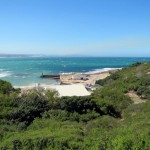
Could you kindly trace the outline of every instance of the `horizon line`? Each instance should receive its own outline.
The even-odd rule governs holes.
[[[150,58],[150,56],[103,56],[97,55],[99,56],[93,55],[84,55],[80,54],[68,55],[58,55],[44,54],[17,54],[19,53],[14,54],[10,53],[11,54],[6,54],[2,53],[1,55],[0,53],[0,57],[15,57],[19,56],[17,57],[21,56],[24,57],[22,56],[31,57],[107,57],[111,58],[109,57],[114,58]]]

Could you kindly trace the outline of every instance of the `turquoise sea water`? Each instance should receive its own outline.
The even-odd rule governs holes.
[[[114,58],[94,57],[1,57],[0,60],[0,79],[6,80],[11,82],[14,85],[29,85],[37,83],[51,84],[56,83],[56,81],[52,79],[41,79],[40,76],[42,73],[47,74],[58,74],[63,73],[78,72],[82,72],[99,71],[106,70],[110,68],[119,68],[128,66],[136,62],[150,62],[150,57],[148,58]]]

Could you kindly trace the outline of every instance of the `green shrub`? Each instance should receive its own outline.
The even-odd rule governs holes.
[[[14,102],[14,106],[16,106],[14,110],[10,112],[7,116],[7,119],[13,122],[19,124],[17,123],[23,122],[27,125],[28,125],[37,117],[41,117],[41,113],[49,109],[48,101],[47,100],[43,95],[38,93],[34,91],[31,93],[25,94],[20,97],[16,98],[16,101]]]
[[[69,112],[76,112],[80,114],[83,114],[87,112],[87,110],[93,110],[95,107],[95,103],[91,98],[90,96],[84,97],[80,97],[75,96],[71,97],[62,97],[60,100],[61,109],[64,109]]]
[[[17,149],[52,150],[78,150],[127,150],[150,150],[150,129],[149,131],[150,122],[149,118],[150,114],[150,100],[143,103],[134,105],[126,93],[130,91],[134,91],[141,97],[148,99],[150,99],[150,78],[148,72],[150,72],[150,63],[143,63],[141,64],[137,64],[127,68],[125,68],[115,73],[103,80],[98,81],[104,87],[93,92],[92,96],[82,97],[64,97],[58,98],[57,93],[50,91],[46,92],[42,89],[38,92],[34,90],[28,91],[24,94],[20,93],[12,88],[10,84],[5,81],[0,81],[1,86],[0,89],[0,148],[2,150],[12,149],[17,150]]]
[[[0,80],[0,93],[5,94],[9,94],[13,89],[12,85],[8,82],[6,81]]]

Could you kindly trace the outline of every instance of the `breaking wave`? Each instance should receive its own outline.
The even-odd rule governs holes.
[[[7,76],[11,76],[11,75],[10,71],[5,71],[4,69],[0,69],[0,78],[7,77]]]
[[[120,69],[122,68],[104,68],[100,69],[95,69],[91,71],[84,73],[87,74],[93,74],[100,73],[112,70]]]

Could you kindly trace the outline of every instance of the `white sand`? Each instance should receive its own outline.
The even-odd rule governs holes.
[[[58,85],[52,86],[46,89],[55,89],[57,92],[58,90],[59,96],[86,96],[91,94],[86,90],[87,89],[83,86],[85,85],[79,84],[74,84],[70,85]]]
[[[39,86],[42,87],[47,90],[49,89],[50,90],[54,90],[58,91],[59,96],[85,96],[90,95],[90,92],[87,91],[83,84],[79,84],[63,85],[43,85],[45,84]],[[15,88],[20,88],[24,90],[24,89],[28,89],[35,88],[35,86],[19,86],[21,87],[17,86],[19,87],[16,86]]]

